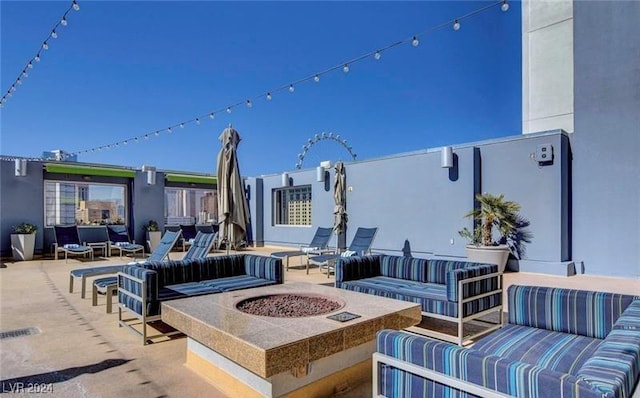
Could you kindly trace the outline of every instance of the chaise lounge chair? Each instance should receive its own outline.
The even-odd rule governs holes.
[[[306,255],[307,259],[306,268],[307,275],[309,272],[309,255],[319,255],[334,251],[328,248],[328,243],[332,234],[332,228],[328,228],[318,227],[312,240],[308,246],[301,246],[299,250],[277,252],[271,253],[271,256],[277,258],[284,259],[285,264],[285,268],[288,272],[289,266],[289,258],[293,257]]]
[[[194,241],[196,237],[198,232],[194,224],[186,225],[181,224],[180,227],[181,234],[182,234],[180,243],[182,244],[183,252],[187,250],[191,246]]]
[[[356,232],[348,249],[341,254],[327,254],[311,257],[309,258],[309,262],[315,265],[319,265],[321,271],[326,268],[328,279],[332,269],[334,269],[335,261],[341,257],[356,256],[362,256],[370,253],[373,241],[377,232],[377,228],[365,228],[359,227]]]
[[[108,225],[107,229],[109,237],[109,252],[114,249],[119,250],[119,257],[122,258],[123,253],[132,253],[135,261],[135,253],[142,251],[142,258],[144,258],[145,251],[144,250],[144,246],[131,241],[126,225]]]
[[[121,271],[124,265],[118,265],[114,266],[105,266],[75,269],[70,271],[69,293],[73,293],[73,286],[74,278],[81,278],[82,282],[81,298],[85,298],[86,286],[86,278],[103,275],[115,274]],[[151,254],[147,261],[155,260],[156,261],[162,261],[165,257],[169,258],[169,253],[181,234],[178,232],[167,231],[163,236],[161,241],[156,249]]]
[[[190,259],[198,259],[206,257],[211,250],[217,237],[217,233],[206,233],[198,231],[195,238],[192,242],[189,249],[183,258],[183,260]]]
[[[65,256],[65,264],[67,261],[69,254],[82,255],[90,254],[93,260],[93,249],[80,241],[77,225],[72,225],[70,226],[54,226],[54,235],[55,239],[54,246],[54,257],[57,261],[59,252],[64,252]]]

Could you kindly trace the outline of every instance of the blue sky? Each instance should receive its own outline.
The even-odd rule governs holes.
[[[404,44],[382,53],[380,61],[371,57],[350,66],[349,74],[339,69],[321,76],[321,81],[296,84],[294,94],[284,90],[273,94],[273,100],[255,99],[252,108],[241,106],[198,124],[190,123],[167,134],[165,128],[246,100],[418,33],[492,3],[477,1],[377,2],[151,2],[79,2],[81,9],[68,15],[68,26],[58,28],[58,39],[49,39],[50,47],[1,111],[1,151],[2,155],[39,156],[43,150],[61,149],[73,152],[104,146],[151,132],[149,139],[79,156],[79,161],[134,166],[153,165],[161,169],[214,173],[220,132],[231,122],[243,138],[238,151],[243,176],[255,176],[294,169],[302,146],[316,133],[332,132],[346,138],[359,159],[364,159],[521,133],[521,41],[520,2],[511,2],[509,12],[502,12],[499,6],[461,22],[459,32],[449,27],[419,37],[419,46]],[[4,94],[70,4],[66,1],[1,1],[1,89]],[[321,160],[349,160],[349,154],[335,142],[321,141],[308,151],[303,167],[315,167]]]

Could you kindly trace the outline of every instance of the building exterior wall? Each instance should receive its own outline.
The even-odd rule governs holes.
[[[573,170],[573,258],[580,262],[585,272],[591,274],[640,277],[640,34],[640,2],[630,1],[611,2],[599,1],[578,1],[574,3],[575,47],[575,132],[572,143],[574,161]]]
[[[574,92],[573,88],[574,76],[574,46],[573,23],[574,4],[572,0],[524,0],[522,4],[522,74],[523,134],[556,129],[561,129],[570,133],[574,131]]]

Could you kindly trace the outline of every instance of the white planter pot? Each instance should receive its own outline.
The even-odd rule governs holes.
[[[162,233],[159,231],[153,231],[149,232],[148,230],[147,234],[148,242],[150,253],[153,252],[160,242],[162,237]]]
[[[504,272],[510,251],[507,245],[489,246],[484,246],[466,245],[466,252],[469,261],[481,263],[494,264],[498,265],[499,271]]]
[[[11,243],[13,256],[14,260],[19,261],[28,261],[33,259],[33,256],[35,244],[35,238],[36,234],[35,233],[31,234],[11,234]]]

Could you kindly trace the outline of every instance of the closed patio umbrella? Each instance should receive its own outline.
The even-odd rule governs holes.
[[[334,228],[333,228],[337,238],[337,249],[344,249],[346,246],[346,231],[348,218],[346,211],[346,176],[344,164],[341,161],[336,163],[335,168],[334,197],[335,204],[334,209]]]
[[[247,205],[244,186],[240,174],[237,157],[237,147],[241,139],[237,131],[230,126],[222,132],[219,138],[222,143],[222,147],[218,155],[217,164],[218,208],[219,237],[221,242],[225,242],[228,254],[230,246],[237,248],[245,239],[249,222],[249,210]]]

